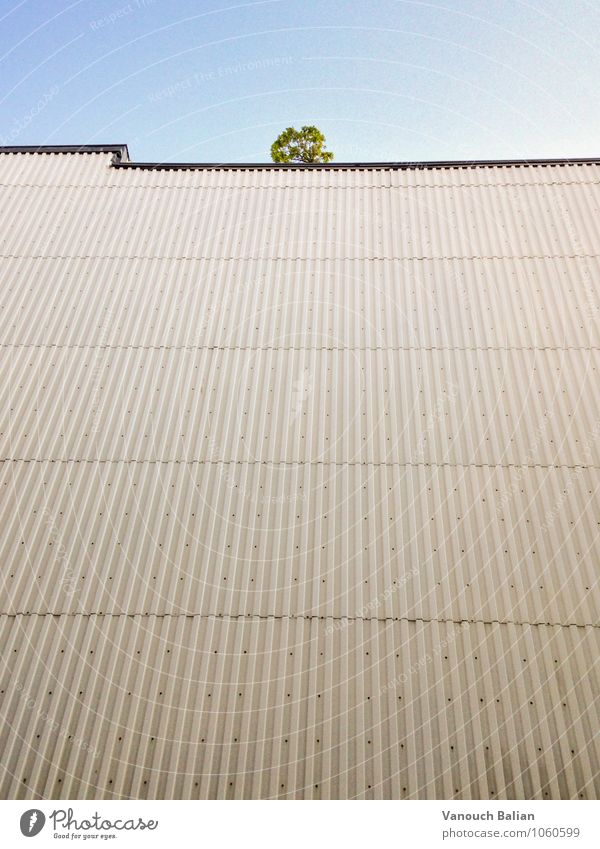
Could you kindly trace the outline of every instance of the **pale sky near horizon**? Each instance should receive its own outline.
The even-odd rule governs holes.
[[[513,2],[431,2],[320,0],[266,0],[234,3],[223,0],[46,0],[0,0],[0,145],[127,142],[134,160],[175,161],[268,161],[271,141],[288,125],[315,124],[322,129],[337,161],[378,161],[599,156],[600,150],[600,4],[596,2]]]

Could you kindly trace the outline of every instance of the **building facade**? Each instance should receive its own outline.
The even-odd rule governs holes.
[[[4,798],[195,798],[590,799],[600,795],[599,697],[600,427],[600,164],[595,161],[381,164],[314,167],[134,164],[123,145],[76,148],[5,148],[0,151],[1,569],[0,795]]]

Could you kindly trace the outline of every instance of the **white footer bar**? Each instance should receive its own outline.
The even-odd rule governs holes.
[[[515,849],[534,846],[586,849],[600,846],[600,801],[501,802],[395,801],[390,802],[198,801],[0,801],[0,830],[2,847],[62,845],[169,846],[214,846],[220,849],[314,849],[329,847],[333,849],[371,849],[374,845],[422,847],[494,846]]]

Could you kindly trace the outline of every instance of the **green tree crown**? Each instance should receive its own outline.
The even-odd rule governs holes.
[[[334,157],[333,153],[325,150],[325,137],[316,126],[302,126],[300,130],[290,127],[283,131],[271,146],[271,159],[277,163],[288,163],[292,162],[309,164],[314,163],[326,163],[332,161]]]

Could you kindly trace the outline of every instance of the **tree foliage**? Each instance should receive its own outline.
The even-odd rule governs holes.
[[[277,163],[288,163],[292,162],[305,164],[330,162],[334,157],[333,153],[325,150],[325,137],[316,126],[302,126],[300,130],[290,127],[283,131],[271,146],[271,159]]]

